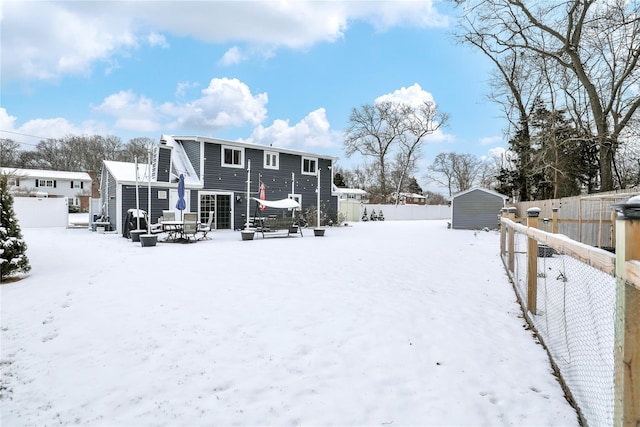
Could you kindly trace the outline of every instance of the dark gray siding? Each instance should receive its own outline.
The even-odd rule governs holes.
[[[158,161],[157,182],[169,182],[171,162],[171,156],[172,148],[166,146],[160,145],[158,148]]]
[[[151,187],[151,194],[152,204],[150,217],[151,223],[157,223],[159,218],[162,214],[162,210],[166,210],[169,209],[169,189],[160,187]],[[122,223],[124,224],[128,209],[136,209],[136,196],[135,185],[122,185],[122,210],[120,213],[122,216]],[[148,187],[143,185],[139,186],[139,207],[141,210],[148,211]],[[158,191],[165,191],[167,194],[167,198],[162,200],[158,199]]]
[[[197,141],[191,141],[187,140],[182,142],[185,152],[189,160],[194,168],[197,175],[200,176],[200,147],[201,143]]]
[[[504,204],[504,200],[502,197],[477,189],[454,198],[452,206],[452,228],[457,229],[481,229],[485,227],[492,229],[498,228],[498,216]]]
[[[107,215],[112,229],[115,230],[117,221],[116,222],[117,216],[116,208],[117,202],[117,183],[114,177],[107,171],[106,195],[107,199]]]
[[[317,184],[317,176],[302,175],[302,156],[285,153],[279,153],[279,170],[263,168],[265,150],[245,148],[245,165],[247,160],[251,160],[251,197],[258,197],[260,178],[266,187],[265,195],[267,200],[277,200],[285,198],[291,193],[291,173],[295,173],[295,193],[302,195],[302,211],[306,210],[316,206],[317,202],[316,188]],[[221,145],[214,143],[205,143],[204,148],[205,165],[204,170],[204,191],[231,191],[242,197],[242,202],[238,203],[234,199],[234,221],[236,225],[244,223],[243,215],[246,211],[245,201],[247,172],[246,168],[230,168],[221,166]],[[331,170],[327,168],[331,163],[330,159],[319,158],[318,162],[321,169],[321,202],[323,211],[335,222],[338,204],[337,197],[331,197]],[[267,208],[261,215],[282,214],[282,210]],[[250,211],[253,216],[257,203],[251,200]],[[197,194],[192,193],[192,206],[197,206]]]

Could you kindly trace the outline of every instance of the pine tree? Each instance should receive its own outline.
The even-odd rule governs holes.
[[[9,192],[8,179],[8,175],[0,175],[0,282],[19,272],[27,273],[31,268],[29,261],[26,255],[27,246],[22,237],[19,225],[13,209],[13,197]]]

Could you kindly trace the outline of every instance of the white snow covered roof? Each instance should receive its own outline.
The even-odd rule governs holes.
[[[109,171],[111,174],[117,181],[121,181],[135,183],[136,181],[136,172],[135,163],[114,161],[109,161],[105,160],[104,165]],[[137,180],[140,182],[147,182],[148,180],[149,165],[145,163],[138,163],[138,175]]]
[[[333,193],[344,194],[355,194],[366,195],[367,193],[366,191],[361,189],[355,188],[344,188],[338,187],[333,184]]]
[[[26,169],[14,168],[8,168],[4,167],[0,169],[0,174],[6,174],[20,177],[39,178],[59,179],[85,181],[91,181],[91,177],[88,173],[84,172],[57,171],[53,170]]]

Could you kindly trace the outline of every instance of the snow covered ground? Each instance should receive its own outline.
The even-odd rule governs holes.
[[[242,241],[238,232],[212,232],[213,239],[192,244],[161,243],[148,249],[115,234],[97,234],[85,229],[23,229],[33,270],[26,280],[1,285],[1,425],[33,425],[335,425],[348,426],[379,425],[493,425],[578,426],[577,418],[553,375],[546,354],[526,328],[500,259],[498,233],[448,230],[445,221],[355,223],[352,227],[330,228],[324,238],[313,237],[311,229],[303,237]]]

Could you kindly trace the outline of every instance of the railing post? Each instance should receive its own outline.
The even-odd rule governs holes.
[[[528,262],[527,275],[527,307],[528,311],[535,315],[537,314],[537,279],[538,242],[534,238],[528,237],[528,243],[527,258]],[[527,209],[527,226],[530,228],[538,228],[538,218],[542,209],[535,207]]]
[[[552,210],[552,232],[553,234],[557,234],[558,232],[558,209],[557,207],[553,207]]]
[[[506,230],[506,226],[501,220],[500,225],[500,254],[501,258],[503,256],[505,252]],[[507,214],[507,209],[508,208],[505,207],[501,208],[501,218],[506,218]]]
[[[627,260],[640,260],[640,195],[614,206],[618,213],[615,227],[616,233],[616,314],[615,337],[615,389],[614,426],[635,427],[640,425],[640,290],[637,284],[627,283],[626,270]]]
[[[508,242],[508,267],[510,272],[514,273],[514,257],[515,253],[514,250],[515,244],[515,239],[514,237],[515,233],[513,228],[510,228],[508,235],[509,235]],[[508,207],[508,216],[511,221],[515,221],[515,214],[518,208],[512,207]]]

